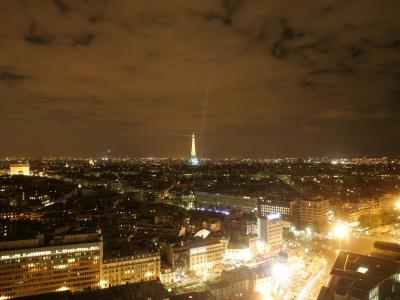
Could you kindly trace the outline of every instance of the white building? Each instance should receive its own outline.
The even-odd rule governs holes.
[[[10,175],[20,175],[29,176],[30,174],[30,165],[28,164],[11,164],[10,167]]]
[[[257,220],[258,230],[258,234],[260,241],[265,243],[268,248],[273,250],[279,248],[283,241],[283,224],[279,214],[272,214],[265,217],[258,217]]]

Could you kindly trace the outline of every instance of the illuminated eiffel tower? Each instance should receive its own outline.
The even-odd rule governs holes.
[[[192,137],[191,154],[189,161],[189,164],[193,166],[198,165],[199,163],[198,159],[196,155],[195,137],[194,133],[193,132]]]

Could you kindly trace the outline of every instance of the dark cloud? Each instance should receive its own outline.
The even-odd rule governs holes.
[[[90,15],[92,16],[88,16],[88,20],[89,22],[94,24],[103,22],[104,21],[104,17],[100,15]]]
[[[9,82],[23,80],[31,78],[30,76],[23,75],[14,71],[12,68],[8,67],[5,66],[5,67],[0,66],[0,81],[5,81]]]
[[[33,154],[101,154],[105,148],[113,148],[115,153],[140,155],[185,156],[189,150],[187,135],[194,131],[198,134],[202,154],[212,157],[231,156],[334,155],[397,155],[400,144],[394,137],[400,135],[400,94],[399,90],[400,74],[400,26],[398,19],[400,4],[397,0],[380,1],[292,0],[272,1],[256,0],[154,1],[122,1],[40,0],[36,1],[0,1],[0,92],[2,96],[0,125],[15,124],[5,134],[1,155],[25,153],[26,148]]]
[[[324,75],[322,74],[331,75],[348,75],[352,76],[356,75],[355,72],[355,70],[345,65],[340,65],[333,67],[329,68],[325,68],[312,71],[308,73],[308,75],[313,76]]]
[[[39,45],[43,45],[47,44],[51,42],[52,37],[47,34],[43,32],[39,31],[37,23],[33,21],[31,21],[28,32],[24,37],[25,41],[29,42],[30,43]]]
[[[73,38],[73,45],[76,46],[86,46],[90,45],[95,37],[95,35],[91,33],[87,33]]]
[[[63,1],[61,0],[53,0],[53,1],[57,7],[60,11],[62,13],[68,13],[70,10],[69,6]]]

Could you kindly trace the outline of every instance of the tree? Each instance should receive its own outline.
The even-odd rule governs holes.
[[[363,215],[359,217],[360,227],[367,228],[373,228],[378,226],[382,224],[382,217],[378,215]]]

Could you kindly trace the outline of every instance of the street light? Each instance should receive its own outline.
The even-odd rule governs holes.
[[[277,263],[272,266],[272,272],[273,276],[278,283],[286,283],[289,277],[289,271],[288,267],[284,264],[280,263]]]
[[[400,200],[398,200],[395,204],[395,209],[400,209]]]
[[[348,236],[347,228],[344,224],[340,223],[336,223],[334,227],[334,231],[333,232],[336,238],[338,239],[339,243],[339,247],[338,252],[340,252],[341,248],[341,239],[343,239]]]
[[[281,299],[281,291],[284,285],[286,285],[289,279],[289,269],[287,265],[282,263],[277,263],[272,266],[272,274],[275,281],[276,295],[275,299]]]

